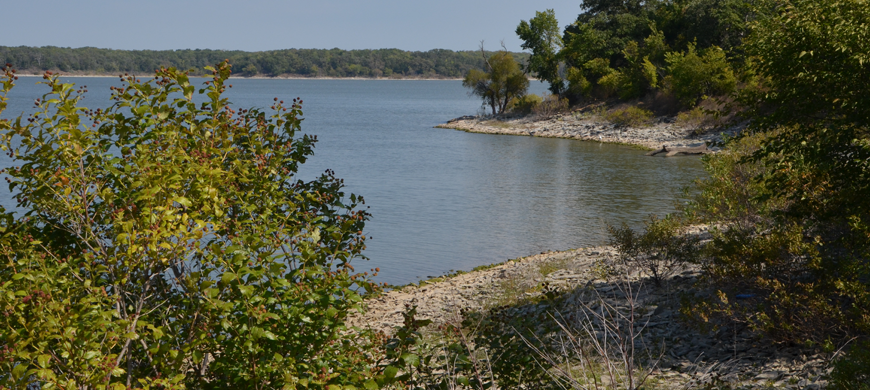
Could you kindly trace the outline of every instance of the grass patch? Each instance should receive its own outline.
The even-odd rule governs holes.
[[[704,109],[700,107],[696,107],[692,109],[687,111],[681,112],[677,115],[676,124],[682,127],[694,128],[699,128],[705,125],[709,119],[707,114]]]
[[[562,259],[550,261],[540,264],[538,269],[541,276],[546,277],[555,272],[561,270],[565,269],[569,263],[569,259],[565,258],[567,259]]]
[[[542,285],[526,275],[515,274],[510,276],[499,283],[497,292],[492,303],[493,307],[510,306],[516,306],[522,304],[532,303],[530,294],[542,291]]]

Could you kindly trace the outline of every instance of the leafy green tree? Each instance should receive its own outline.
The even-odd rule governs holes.
[[[590,60],[597,58],[608,59],[614,68],[622,67],[626,62],[622,52],[629,42],[634,41],[639,42],[649,35],[652,22],[652,12],[658,3],[657,1],[648,2],[637,0],[584,0],[580,6],[584,13],[579,14],[575,22],[565,28],[563,40],[566,48],[570,48],[565,58],[569,65],[577,67]]]
[[[113,106],[93,111],[79,105],[84,92],[48,73],[44,77],[50,92],[37,101],[38,114],[0,123],[2,146],[19,165],[4,170],[23,216],[2,210],[0,221],[0,311],[0,387],[18,389],[31,387],[81,389],[118,388],[328,388],[363,384],[374,374],[366,346],[348,336],[344,321],[350,310],[359,307],[362,291],[377,288],[364,275],[355,273],[350,263],[364,248],[363,226],[369,215],[358,207],[363,199],[342,193],[342,183],[329,172],[310,182],[296,179],[296,170],[311,154],[316,138],[300,134],[301,99],[288,105],[276,98],[271,111],[232,109],[222,94],[228,86],[230,64],[220,63],[202,89],[191,84],[186,73],[171,68],[159,70],[151,81],[122,76],[123,87],[113,89]],[[7,66],[0,99],[1,111],[14,82],[13,72]]]
[[[717,46],[722,48],[731,55],[736,55],[740,54],[744,38],[749,34],[749,21],[756,18],[755,12],[752,7],[754,1],[744,0],[679,0],[675,1],[662,2],[656,9],[654,18],[657,25],[665,34],[672,47],[682,50],[687,48],[689,44],[694,43],[701,49],[713,46]]]
[[[516,29],[516,33],[523,42],[521,48],[532,51],[526,66],[526,71],[535,74],[539,80],[548,82],[550,85],[549,89],[553,94],[560,95],[565,91],[565,83],[559,72],[560,62],[558,55],[562,48],[562,40],[560,36],[558,23],[553,9],[548,9],[543,12],[536,12],[536,16],[528,21],[522,20]]]
[[[528,79],[512,55],[506,51],[500,51],[487,58],[481,47],[481,52],[486,60],[487,72],[472,69],[466,74],[462,85],[471,90],[471,94],[481,97],[484,105],[490,106],[494,116],[503,113],[513,99],[525,95],[529,85]]]
[[[665,55],[669,75],[665,81],[668,90],[686,106],[694,106],[704,95],[725,95],[735,90],[737,80],[727,61],[724,51],[717,47],[711,47],[698,53],[694,44],[690,44],[686,52],[670,52]]]

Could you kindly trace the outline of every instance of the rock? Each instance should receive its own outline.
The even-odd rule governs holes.
[[[778,380],[783,376],[783,372],[779,371],[767,371],[757,375],[752,379],[757,380],[775,381]]]

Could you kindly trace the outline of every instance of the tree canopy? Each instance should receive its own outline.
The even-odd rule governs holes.
[[[501,114],[508,106],[512,99],[523,96],[527,91],[529,84],[529,80],[511,54],[506,51],[501,51],[487,57],[484,51],[480,50],[486,61],[487,72],[471,69],[463,81],[463,85],[471,90],[471,94],[482,97],[484,105],[490,106],[493,115]]]
[[[756,11],[745,0],[676,0],[672,1],[600,0],[584,0],[581,4],[581,12],[574,22],[565,27],[559,40],[553,38],[559,27],[552,11],[539,12],[527,22],[522,20],[515,31],[523,41],[523,48],[530,51],[527,69],[539,79],[550,83],[552,92],[576,101],[586,98],[608,98],[614,95],[624,99],[637,98],[654,91],[663,91],[692,107],[705,94],[728,94],[734,81],[733,68],[741,66],[743,41]],[[694,61],[696,53],[710,54],[699,61]],[[673,60],[680,59],[681,65],[665,59],[669,52]],[[703,88],[686,87],[700,82]]]

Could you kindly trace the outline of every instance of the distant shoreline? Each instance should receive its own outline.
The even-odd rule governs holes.
[[[249,76],[233,75],[230,79],[276,79],[299,80],[366,80],[387,81],[391,80],[402,81],[412,81],[416,80],[423,81],[437,81],[441,80],[456,81],[460,81],[464,79],[460,78],[448,78],[446,77],[440,78],[405,76],[397,77],[311,77],[295,75],[295,76],[288,75],[274,76]],[[59,72],[53,72],[61,77],[72,78],[117,78],[119,75],[109,74],[70,74]],[[22,73],[17,74],[18,77],[42,77],[42,74]],[[200,76],[190,76],[194,78],[211,78],[205,74]],[[148,76],[132,74],[137,77],[153,77],[149,74]]]

